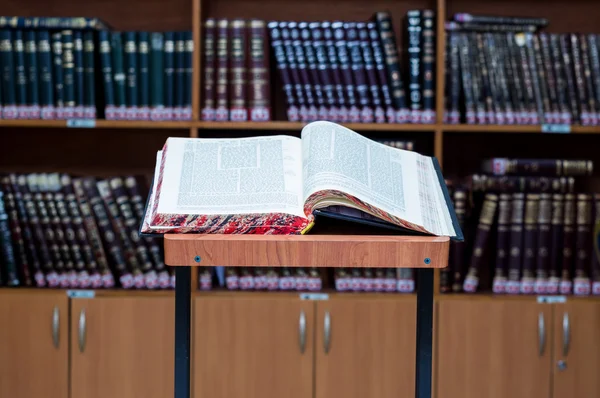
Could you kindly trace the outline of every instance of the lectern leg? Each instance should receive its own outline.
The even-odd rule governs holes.
[[[190,340],[191,318],[191,267],[179,266],[175,270],[176,275],[175,296],[175,361],[174,398],[190,398]]]
[[[427,268],[418,269],[418,276],[416,334],[416,383],[415,388],[416,398],[431,398],[432,382],[432,346],[433,324],[433,269]]]

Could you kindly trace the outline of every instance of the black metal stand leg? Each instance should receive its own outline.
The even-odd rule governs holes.
[[[179,266],[175,270],[176,275],[175,298],[175,363],[174,398],[190,398],[190,347],[191,313],[191,267]]]
[[[418,272],[417,306],[416,331],[416,375],[415,398],[431,398],[432,384],[432,347],[433,325],[433,269],[421,268]]]

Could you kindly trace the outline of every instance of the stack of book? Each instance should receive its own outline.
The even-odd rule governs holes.
[[[111,288],[115,287],[144,289],[173,288],[175,282],[174,275],[165,268],[160,240],[139,237],[138,229],[144,210],[144,201],[141,195],[140,185],[134,177],[99,179],[87,178],[72,178],[67,175],[43,174],[13,174],[0,176],[0,285],[15,286],[78,288]]]
[[[322,270],[315,268],[308,269],[287,267],[281,268],[241,268],[227,267],[225,275],[225,285],[228,290],[254,290],[258,291],[262,290],[271,291],[320,291],[323,286]],[[200,276],[201,288],[203,288],[202,275]]]
[[[276,61],[277,72],[283,84],[286,102],[288,120],[308,122],[319,120],[327,120],[336,122],[389,123],[433,123],[435,119],[434,78],[435,51],[434,14],[432,10],[417,10],[406,13],[406,65],[404,69],[389,12],[377,12],[370,22],[270,22],[268,26],[272,48]]]
[[[441,292],[473,292],[490,289],[497,294],[551,294],[600,295],[600,260],[594,247],[594,226],[600,222],[600,193],[593,193],[583,188],[589,184],[593,169],[592,161],[587,160],[525,159],[492,158],[485,161],[483,165],[484,174],[470,176],[466,183],[455,183],[452,193],[458,219],[465,227],[468,238],[465,242],[453,242],[451,248],[450,267],[441,274]]]
[[[260,20],[226,19],[207,19],[204,24],[204,37],[202,82],[203,86],[202,105],[202,119],[208,121],[271,121],[271,106],[268,41],[265,21]]]
[[[1,70],[0,91],[0,114],[2,119],[63,119],[96,118],[95,63],[95,42],[93,29],[104,29],[108,28],[100,21],[92,18],[46,18],[0,17],[0,66]]]
[[[446,85],[444,122],[452,124],[460,123],[475,124],[554,124],[595,126],[600,124],[600,75],[599,36],[594,34],[550,34],[537,32],[548,24],[547,19],[479,16],[467,14],[456,14],[452,22],[447,23]]]
[[[104,112],[106,120],[192,120],[192,85],[194,45],[191,31],[175,32],[116,32],[100,31],[99,35],[100,61],[105,102]]]

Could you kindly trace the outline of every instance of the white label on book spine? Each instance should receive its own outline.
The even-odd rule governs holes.
[[[70,298],[94,298],[95,296],[95,291],[93,290],[67,290],[67,296]]]
[[[538,296],[537,299],[537,303],[542,304],[557,304],[566,303],[566,299],[567,300],[565,296]]]
[[[300,299],[303,300],[316,300],[320,301],[327,300],[329,299],[329,295],[324,293],[301,293],[300,295]]]
[[[541,128],[543,133],[552,133],[567,134],[571,132],[571,126],[568,124],[542,124]]]

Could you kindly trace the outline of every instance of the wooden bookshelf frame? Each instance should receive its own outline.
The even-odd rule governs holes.
[[[467,135],[474,138],[501,134],[500,140],[519,139],[525,135],[530,142],[541,139],[528,137],[543,134],[542,125],[452,125],[443,123],[445,68],[444,58],[446,35],[444,24],[450,14],[459,11],[505,15],[528,15],[549,17],[551,21],[550,31],[565,32],[570,29],[585,33],[598,31],[594,16],[580,11],[593,6],[584,0],[576,0],[567,11],[557,3],[538,5],[535,0],[488,2],[469,0],[411,0],[401,3],[382,0],[347,0],[346,4],[333,0],[319,3],[319,10],[311,11],[304,0],[262,0],[250,4],[241,0],[176,0],[168,5],[169,10],[164,10],[164,4],[155,1],[148,3],[141,0],[130,0],[122,4],[117,0],[108,0],[101,5],[94,1],[75,4],[49,4],[43,0],[26,0],[25,2],[9,1],[5,9],[6,15],[41,16],[98,16],[117,30],[161,30],[192,29],[196,54],[193,58],[192,120],[188,121],[119,121],[97,120],[89,125],[78,126],[63,120],[0,120],[0,141],[11,143],[14,136],[20,135],[27,136],[30,132],[51,129],[56,132],[55,145],[60,146],[72,133],[64,133],[77,127],[77,134],[86,135],[89,129],[110,130],[106,135],[119,136],[137,134],[144,130],[157,141],[159,137],[175,134],[192,137],[217,136],[221,134],[254,135],[277,132],[298,134],[305,124],[280,120],[261,123],[247,122],[208,122],[200,120],[202,81],[202,71],[203,21],[208,17],[246,17],[238,13],[249,13],[248,17],[259,17],[269,20],[279,15],[285,15],[292,19],[317,20],[354,18],[358,15],[365,20],[377,9],[391,8],[397,37],[403,35],[398,30],[398,24],[403,15],[398,10],[430,8],[436,11],[436,121],[432,124],[345,124],[350,128],[361,133],[396,138],[410,133],[431,142],[432,155],[436,156],[444,169],[444,161],[457,148],[450,146],[453,139]],[[571,126],[570,133],[579,136],[600,135],[600,127]],[[11,150],[10,158],[3,164],[5,169],[21,163],[24,154]],[[87,172],[103,171],[112,172],[122,166],[117,159],[109,169],[106,165],[88,168]],[[20,169],[30,171],[39,163],[42,170],[48,166],[42,158],[34,165],[28,164]],[[439,295],[439,271],[435,270],[435,295]],[[147,156],[129,168],[136,170],[148,160]],[[197,288],[197,274],[192,274],[193,289]],[[148,144],[141,151],[148,151],[155,146]],[[147,171],[151,172],[153,164],[147,164]]]

